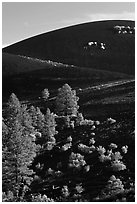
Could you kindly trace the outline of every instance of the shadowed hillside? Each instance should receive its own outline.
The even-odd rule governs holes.
[[[44,61],[32,58],[18,56],[11,54],[3,53],[3,59],[2,63],[3,71],[3,97],[8,96],[13,92],[20,96],[31,95],[39,95],[44,88],[46,87],[54,92],[54,91],[65,83],[69,83],[76,88],[88,87],[99,83],[118,80],[123,79],[129,79],[134,77],[126,74],[101,70],[92,69],[92,68],[72,66],[64,64],[54,62],[50,61]]]
[[[134,33],[120,33],[115,32],[114,28],[116,25],[125,26],[129,26],[133,28],[135,23],[132,21],[125,21],[104,21],[88,23],[82,24],[61,29],[46,33],[24,40],[13,45],[7,47],[3,49],[3,52],[32,57],[46,60],[50,60],[63,63],[86,67],[91,67],[95,69],[100,69],[125,73],[130,74],[134,74],[135,59],[135,37]],[[97,42],[99,46],[101,43],[105,44],[105,49],[99,49],[102,47],[87,47],[89,42]]]

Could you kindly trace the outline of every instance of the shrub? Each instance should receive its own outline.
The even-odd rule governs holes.
[[[86,165],[86,161],[84,160],[84,156],[80,155],[82,154],[76,153],[76,154],[72,152],[69,158],[69,164],[68,164],[70,168],[74,168],[80,170],[81,170],[82,167]]]
[[[115,194],[120,193],[124,191],[124,185],[123,185],[121,180],[116,178],[113,174],[108,181],[106,186],[101,192],[101,196],[99,197],[103,197],[103,198],[107,196],[110,196]]]
[[[66,198],[70,195],[68,188],[68,186],[63,186],[61,192],[62,190],[62,196]]]
[[[54,200],[50,198],[47,197],[47,195],[43,195],[39,194],[37,195],[32,195],[31,202],[54,202]]]
[[[117,145],[113,143],[112,143],[109,145],[110,149],[116,149],[117,147]]]
[[[123,153],[126,154],[128,151],[128,146],[126,145],[127,146],[122,146],[122,148],[121,148]]]
[[[104,147],[100,146],[96,148],[98,149],[97,150],[100,155],[104,154],[106,151],[106,149]]]
[[[117,160],[112,162],[111,161],[111,166],[114,172],[115,171],[119,171],[127,169],[126,168],[126,167],[123,163],[122,161]]]
[[[79,126],[83,124],[84,118],[82,114],[83,113],[78,113],[76,119],[76,126]]]
[[[79,144],[78,147],[78,148],[81,152],[88,153],[88,154],[92,153],[92,152],[91,148],[83,144]]]

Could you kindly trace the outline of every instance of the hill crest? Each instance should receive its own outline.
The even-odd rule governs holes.
[[[24,40],[7,47],[3,48],[3,52],[19,55],[42,59],[43,60],[51,60],[57,62],[73,65],[85,67],[91,67],[97,69],[113,71],[120,72],[128,74],[134,74],[134,68],[135,64],[134,60],[135,56],[135,38],[134,34],[119,34],[114,32],[113,28],[118,25],[123,26],[127,26],[134,27],[135,23],[134,21],[116,20],[111,20],[109,21],[99,21],[88,23],[81,24],[72,26],[41,34]],[[88,42],[94,42],[103,43],[106,45],[106,49],[104,51],[99,49],[94,49],[87,50],[83,49]]]

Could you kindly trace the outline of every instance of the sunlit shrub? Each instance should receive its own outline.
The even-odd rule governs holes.
[[[116,123],[116,120],[111,118],[108,118],[107,121],[109,124],[113,124]]]
[[[79,194],[82,193],[84,191],[84,187],[83,189],[82,184],[77,184],[75,188],[78,194],[79,192]]]
[[[89,140],[89,144],[95,145],[93,144],[95,144],[95,140],[96,139],[92,138]]]
[[[100,121],[95,121],[95,125],[100,125]]]
[[[101,154],[99,157],[99,161],[102,162],[111,161],[111,157],[107,155],[106,157],[104,154]]]
[[[64,144],[61,148],[62,151],[66,151],[71,148],[72,144],[71,142]]]
[[[106,151],[106,149],[104,147],[100,146],[96,148],[98,149],[97,150],[100,155],[104,154]]]
[[[85,172],[89,172],[90,170],[90,165],[86,165],[84,168]]]
[[[76,119],[76,123],[75,121],[76,126],[78,126],[82,125],[83,121],[84,121],[84,117],[83,117],[82,113],[78,113]]]
[[[70,193],[68,187],[69,186],[63,186],[61,192],[62,190],[62,196],[66,198],[70,195]]]
[[[2,195],[2,202],[16,202],[16,198],[14,196],[13,192],[9,191],[7,193],[3,192]]]
[[[69,162],[68,166],[71,168],[75,168],[79,170],[84,166],[86,165],[86,161],[84,160],[84,156],[82,156],[82,155],[78,153],[74,153],[72,152],[69,158]]]
[[[122,157],[120,152],[116,152],[111,154],[111,159],[116,161],[119,160],[120,160],[124,157]]]
[[[32,195],[32,197],[31,201],[34,202],[54,202],[54,200],[50,198],[47,197],[47,195],[43,195],[39,194],[37,195]]]
[[[128,151],[128,146],[126,145],[127,146],[122,146],[122,148],[121,148],[123,153],[126,154]]]
[[[108,146],[112,149],[116,149],[118,146],[116,144],[112,143]]]
[[[72,137],[70,136],[68,137],[67,138],[67,142],[72,142]]]
[[[111,166],[114,172],[115,171],[119,171],[127,169],[126,168],[126,167],[123,163],[122,161],[118,160],[111,162]]]
[[[91,148],[83,144],[79,144],[78,147],[79,150],[85,153],[92,153],[92,152]]]
[[[105,198],[107,196],[116,195],[114,194],[120,193],[124,191],[124,185],[123,185],[121,180],[118,178],[116,178],[113,174],[108,181],[106,186],[101,192],[101,196],[99,196]]]

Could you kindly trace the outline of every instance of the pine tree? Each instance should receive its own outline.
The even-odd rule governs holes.
[[[66,83],[63,87],[58,90],[58,94],[56,98],[56,108],[57,114],[63,116],[72,115],[76,116],[77,114],[78,109],[79,107],[77,103],[77,102],[79,99],[76,95],[76,91],[71,89],[71,87],[67,84]]]
[[[54,137],[57,132],[56,131],[56,126],[55,117],[53,113],[51,113],[49,108],[48,107],[45,117],[44,127],[43,127],[41,140],[43,148],[49,149],[51,148],[52,150],[52,148],[55,144],[56,142],[55,137]]]
[[[42,113],[38,107],[35,108],[34,106],[31,106],[29,110],[29,113],[32,119],[32,123],[33,127],[35,127],[35,129],[38,129],[36,130],[42,132],[42,130],[44,126],[45,118],[44,114],[42,114]]]
[[[5,141],[6,141],[3,148],[3,190],[6,191],[12,191],[16,197],[20,196],[18,195],[22,181],[29,185],[32,178],[33,171],[29,169],[34,157],[36,156],[36,145],[34,141],[34,138],[32,138],[31,133],[35,132],[33,127],[32,124],[31,118],[28,113],[27,108],[27,106],[21,106],[19,102],[19,100],[13,94],[10,98],[8,105],[8,116],[7,120],[8,128],[8,133],[5,137]]]
[[[9,139],[3,151],[3,187],[15,192],[18,194],[19,189],[21,182],[22,178],[25,182],[29,184],[30,183],[31,177],[30,177],[33,173],[33,171],[28,168],[36,154],[35,155],[36,146],[34,142],[32,142],[32,138],[27,135],[24,135],[24,129],[18,121],[19,120],[15,120],[13,124],[13,128],[9,131],[10,136],[7,138]]]
[[[48,107],[45,117],[45,125],[48,131],[48,136],[51,137],[55,135],[56,133],[55,127],[56,127],[55,117],[53,113],[52,114],[50,110]]]
[[[45,88],[42,92],[42,99],[45,101],[47,101],[49,97],[49,93],[48,89]]]
[[[78,113],[77,115],[76,122],[76,126],[78,126],[82,125],[83,121],[84,123],[84,118],[82,114],[83,113]]]
[[[9,132],[8,128],[4,121],[4,118],[2,121],[2,144],[3,148],[4,148],[7,142],[8,139],[7,135],[8,137],[8,132]]]
[[[8,121],[11,125],[12,121],[16,120],[14,119],[18,117],[16,116],[20,117],[21,105],[21,104],[17,97],[13,92],[10,96],[10,97],[7,104],[7,115],[6,113],[8,120]],[[7,124],[8,126],[8,123]]]
[[[21,106],[20,119],[21,124],[24,128],[24,131],[26,135],[30,135],[30,134],[35,132],[35,130],[32,123],[32,119],[30,115],[26,105],[22,105],[24,106]]]
[[[121,180],[117,178],[113,175],[112,175],[108,181],[107,185],[106,186],[102,191],[101,193],[101,197],[103,197],[103,198],[107,196],[110,196],[115,194],[120,193],[124,191],[124,185],[123,185]]]

